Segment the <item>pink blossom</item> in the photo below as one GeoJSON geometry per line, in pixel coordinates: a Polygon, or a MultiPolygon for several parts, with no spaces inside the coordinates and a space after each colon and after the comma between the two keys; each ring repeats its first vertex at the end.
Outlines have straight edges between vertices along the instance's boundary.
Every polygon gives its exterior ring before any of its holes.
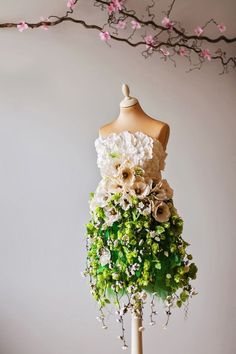
{"type": "Polygon", "coordinates": [[[122,8],[124,1],[125,0],[114,0],[112,1],[117,11],[120,11],[122,8]]]}
{"type": "Polygon", "coordinates": [[[113,12],[115,12],[115,8],[113,3],[110,3],[107,7],[108,13],[111,14],[113,12]]]}
{"type": "Polygon", "coordinates": [[[196,27],[194,31],[195,33],[198,37],[203,33],[203,29],[199,26],[197,28],[196,27]]]}
{"type": "Polygon", "coordinates": [[[211,55],[209,49],[205,49],[201,51],[200,56],[207,59],[209,61],[211,61],[211,55]]]}
{"type": "Polygon", "coordinates": [[[47,31],[49,28],[47,24],[43,24],[42,23],[41,28],[47,31]]]}
{"type": "Polygon", "coordinates": [[[170,29],[172,29],[174,24],[168,17],[164,17],[162,21],[162,25],[167,28],[170,29]]]}
{"type": "Polygon", "coordinates": [[[119,20],[119,21],[116,26],[118,29],[125,29],[127,24],[125,21],[119,20]]]}
{"type": "Polygon", "coordinates": [[[167,49],[163,48],[165,49],[161,48],[160,50],[164,56],[169,56],[170,54],[170,53],[167,49]]]}
{"type": "Polygon", "coordinates": [[[181,47],[179,50],[179,55],[182,56],[186,56],[187,54],[187,49],[185,47],[181,47]]]}
{"type": "Polygon", "coordinates": [[[117,12],[121,10],[122,8],[122,7],[124,0],[112,0],[107,7],[109,15],[110,14],[113,12],[117,12]]]}
{"type": "Polygon", "coordinates": [[[101,40],[106,42],[107,41],[111,38],[110,33],[107,31],[101,31],[99,34],[101,40]]]}
{"type": "Polygon", "coordinates": [[[221,33],[222,33],[226,30],[226,26],[222,23],[221,23],[217,25],[218,28],[221,33]]]}
{"type": "Polygon", "coordinates": [[[75,0],[68,0],[67,5],[67,7],[71,9],[75,6],[76,2],[75,0]]]}
{"type": "Polygon", "coordinates": [[[24,22],[26,21],[22,21],[21,23],[17,25],[17,28],[19,32],[23,32],[24,30],[28,29],[28,27],[27,23],[24,22]]]}
{"type": "Polygon", "coordinates": [[[144,39],[146,43],[146,48],[149,48],[153,46],[154,42],[153,36],[151,35],[147,35],[144,39]]]}
{"type": "MultiPolygon", "coordinates": [[[[45,23],[43,23],[40,27],[45,30],[48,30],[49,28],[49,26],[45,23]]],[[[40,17],[41,22],[50,22],[50,20],[48,18],[40,17]]]]}
{"type": "Polygon", "coordinates": [[[140,23],[135,20],[132,20],[131,23],[132,29],[140,29],[141,27],[140,23]]]}

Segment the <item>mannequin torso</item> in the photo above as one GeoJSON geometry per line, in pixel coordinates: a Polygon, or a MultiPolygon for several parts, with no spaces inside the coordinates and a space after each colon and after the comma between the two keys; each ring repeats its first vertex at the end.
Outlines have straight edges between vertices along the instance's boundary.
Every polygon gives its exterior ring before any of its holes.
{"type": "Polygon", "coordinates": [[[143,133],[159,140],[162,144],[165,150],[167,145],[169,137],[170,129],[168,124],[150,117],[143,111],[138,101],[134,105],[126,107],[120,107],[120,113],[117,119],[110,123],[100,128],[99,133],[100,136],[106,136],[112,133],[118,133],[122,131],[126,130],[132,133],[139,131],[143,132],[143,133]]]}

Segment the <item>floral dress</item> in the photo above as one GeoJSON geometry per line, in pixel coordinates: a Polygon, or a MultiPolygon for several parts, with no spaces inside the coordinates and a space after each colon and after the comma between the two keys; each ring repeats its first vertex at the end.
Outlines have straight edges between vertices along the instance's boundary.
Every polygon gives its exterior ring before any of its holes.
{"type": "Polygon", "coordinates": [[[91,221],[86,225],[87,231],[87,264],[84,275],[89,277],[92,295],[98,303],[101,313],[98,319],[102,322],[103,328],[107,328],[103,308],[110,303],[116,307],[116,313],[122,329],[121,338],[123,342],[123,349],[128,348],[124,336],[124,329],[123,316],[130,311],[142,319],[144,306],[150,295],[151,313],[151,325],[155,324],[154,317],[157,313],[154,307],[154,299],[161,299],[164,304],[168,322],[172,307],[180,307],[188,302],[189,298],[196,294],[190,283],[192,279],[196,279],[197,267],[192,261],[192,255],[187,252],[188,243],[182,238],[183,220],[179,215],[173,203],[173,191],[166,179],[162,179],[162,172],[165,167],[166,154],[160,141],[140,132],[133,133],[126,131],[118,133],[112,133],[105,137],[99,137],[94,141],[97,153],[97,162],[102,177],[94,193],[91,193],[90,204],[91,221]]]}

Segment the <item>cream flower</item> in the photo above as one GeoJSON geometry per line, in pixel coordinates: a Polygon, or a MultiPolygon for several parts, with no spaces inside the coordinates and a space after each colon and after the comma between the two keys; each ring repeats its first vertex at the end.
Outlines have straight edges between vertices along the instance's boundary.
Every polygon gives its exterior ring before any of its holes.
{"type": "Polygon", "coordinates": [[[143,203],[142,201],[138,204],[137,209],[139,212],[141,214],[146,216],[150,214],[151,212],[151,203],[147,200],[146,202],[146,199],[143,203]]]}
{"type": "Polygon", "coordinates": [[[132,198],[130,194],[128,193],[124,193],[121,197],[119,201],[119,203],[122,208],[122,209],[127,210],[132,206],[132,198]]]}
{"type": "Polygon", "coordinates": [[[170,216],[171,215],[170,210],[168,206],[165,202],[156,202],[158,203],[153,203],[153,207],[152,210],[154,218],[159,222],[164,222],[168,221],[168,220],[170,216]]]}
{"type": "Polygon", "coordinates": [[[131,186],[130,193],[135,196],[139,198],[139,199],[143,199],[144,198],[150,193],[151,189],[151,185],[152,181],[150,179],[147,183],[144,178],[140,176],[137,176],[135,181],[133,185],[131,186]]]}
{"type": "Polygon", "coordinates": [[[102,266],[104,266],[110,262],[111,256],[109,249],[105,248],[103,248],[100,255],[100,262],[102,266]]]}
{"type": "Polygon", "coordinates": [[[108,180],[102,179],[99,183],[97,187],[93,197],[91,201],[90,202],[90,211],[92,212],[94,211],[96,207],[104,207],[107,203],[108,197],[109,199],[109,195],[107,181],[108,180]]]}
{"type": "Polygon", "coordinates": [[[119,182],[123,185],[130,186],[134,183],[135,177],[135,172],[133,168],[131,168],[129,164],[122,164],[118,169],[118,178],[119,182]]]}
{"type": "Polygon", "coordinates": [[[106,226],[112,226],[114,222],[120,219],[121,217],[120,211],[119,213],[115,208],[104,208],[105,216],[106,216],[106,220],[104,224],[103,225],[103,229],[106,226]]]}
{"type": "Polygon", "coordinates": [[[122,193],[123,189],[123,187],[121,183],[115,178],[109,178],[107,183],[109,191],[112,193],[122,193]]]}

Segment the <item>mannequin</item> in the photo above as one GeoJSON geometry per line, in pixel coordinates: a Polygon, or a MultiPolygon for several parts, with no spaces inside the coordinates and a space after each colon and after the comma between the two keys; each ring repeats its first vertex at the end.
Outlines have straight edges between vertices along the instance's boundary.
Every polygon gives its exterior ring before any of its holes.
{"type": "Polygon", "coordinates": [[[125,97],[120,103],[120,113],[117,119],[110,123],[100,128],[99,133],[100,136],[104,136],[108,135],[112,133],[118,133],[125,130],[129,131],[132,133],[140,131],[150,136],[159,140],[162,144],[164,149],[166,149],[169,137],[170,129],[168,124],[150,117],[144,112],[139,103],[137,99],[129,95],[130,91],[128,85],[124,84],[122,86],[122,91],[125,97]]]}
{"type": "MultiPolygon", "coordinates": [[[[147,135],[159,140],[163,146],[164,150],[165,150],[168,142],[170,130],[169,125],[161,121],[159,121],[148,116],[142,109],[137,99],[129,95],[130,91],[128,85],[124,84],[122,86],[122,91],[125,97],[120,103],[120,113],[117,119],[110,123],[100,128],[99,133],[100,136],[106,136],[112,133],[118,133],[122,131],[128,131],[132,133],[140,131],[147,135]]],[[[142,341],[142,319],[132,314],[131,333],[131,354],[143,354],[142,341]]]]}

